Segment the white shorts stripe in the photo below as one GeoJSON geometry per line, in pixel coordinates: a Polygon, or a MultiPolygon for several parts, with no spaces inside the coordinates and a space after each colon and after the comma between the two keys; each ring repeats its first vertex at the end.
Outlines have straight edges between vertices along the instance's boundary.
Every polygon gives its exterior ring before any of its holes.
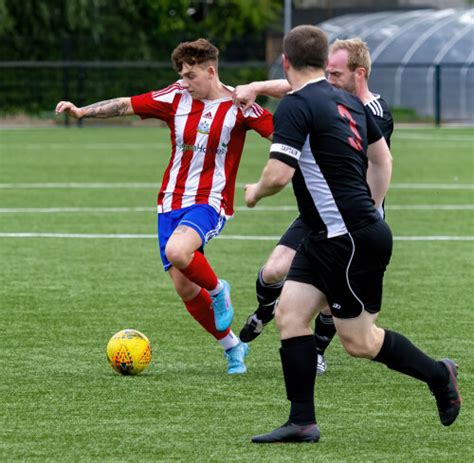
{"type": "Polygon", "coordinates": [[[352,245],[352,252],[346,270],[346,279],[349,289],[355,298],[361,305],[362,310],[366,309],[365,308],[363,301],[358,297],[351,286],[349,278],[349,269],[355,254],[355,244],[352,236],[349,232],[348,235],[350,238],[352,245]]]}

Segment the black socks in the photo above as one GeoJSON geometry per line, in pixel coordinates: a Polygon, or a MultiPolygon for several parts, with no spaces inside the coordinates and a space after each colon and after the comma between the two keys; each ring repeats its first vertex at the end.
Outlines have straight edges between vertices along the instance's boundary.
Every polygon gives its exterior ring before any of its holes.
{"type": "MultiPolygon", "coordinates": [[[[291,403],[291,408],[289,420],[293,424],[305,425],[315,423],[314,390],[316,374],[317,354],[314,335],[308,335],[291,338],[281,341],[280,353],[287,396],[291,403]]],[[[445,386],[449,379],[449,372],[443,363],[435,360],[428,356],[402,335],[393,331],[385,330],[384,342],[379,353],[373,360],[384,364],[389,368],[427,383],[431,389],[445,386]]]]}
{"type": "Polygon", "coordinates": [[[263,267],[259,272],[259,274],[256,283],[256,292],[259,305],[255,313],[260,320],[264,323],[267,323],[274,318],[274,314],[276,302],[281,293],[284,281],[283,280],[273,284],[268,284],[264,282],[262,275],[263,267]]]}
{"type": "Polygon", "coordinates": [[[425,382],[431,388],[441,387],[447,384],[449,377],[449,373],[443,363],[435,360],[428,356],[402,335],[393,331],[385,330],[385,335],[383,344],[379,353],[373,360],[384,364],[391,369],[408,375],[425,382]]]}
{"type": "Polygon", "coordinates": [[[330,315],[326,315],[319,313],[315,321],[315,328],[314,335],[317,349],[317,353],[323,355],[326,349],[332,340],[336,333],[336,329],[334,323],[333,317],[330,315]]]}
{"type": "Polygon", "coordinates": [[[287,393],[287,397],[291,402],[291,408],[289,421],[295,424],[303,425],[315,423],[314,394],[314,389],[316,374],[317,353],[313,335],[308,335],[291,338],[281,341],[280,353],[285,383],[287,393]]]}

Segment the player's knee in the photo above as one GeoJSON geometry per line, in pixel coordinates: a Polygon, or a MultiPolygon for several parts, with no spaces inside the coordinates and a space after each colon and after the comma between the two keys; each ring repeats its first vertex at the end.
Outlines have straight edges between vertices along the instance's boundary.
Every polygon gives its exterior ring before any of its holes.
{"type": "Polygon", "coordinates": [[[344,343],[343,346],[346,352],[351,356],[357,358],[365,358],[364,351],[361,347],[361,346],[356,343],[344,343]]]}
{"type": "Polygon", "coordinates": [[[185,268],[189,263],[189,257],[185,251],[179,246],[172,242],[168,242],[165,249],[165,253],[166,257],[171,264],[177,268],[185,268]]]}
{"type": "Polygon", "coordinates": [[[262,275],[265,282],[271,284],[276,283],[284,279],[287,275],[296,252],[292,249],[286,246],[278,245],[272,252],[264,266],[262,275]]]}
{"type": "Polygon", "coordinates": [[[289,270],[289,267],[291,263],[287,265],[287,263],[283,261],[277,260],[272,260],[270,259],[265,265],[262,272],[262,276],[265,283],[269,284],[273,284],[282,281],[286,276],[289,270]]]}
{"type": "Polygon", "coordinates": [[[330,317],[328,316],[332,316],[331,310],[330,310],[329,306],[326,306],[320,310],[320,313],[325,316],[330,317]]]}
{"type": "Polygon", "coordinates": [[[300,314],[289,308],[287,309],[278,305],[275,312],[275,321],[278,329],[281,335],[285,335],[285,337],[291,337],[303,335],[308,328],[308,321],[300,314]]]}
{"type": "Polygon", "coordinates": [[[375,350],[376,348],[374,342],[369,338],[363,338],[343,336],[339,335],[340,339],[343,346],[345,350],[350,356],[358,358],[374,358],[376,354],[375,350]]]}
{"type": "Polygon", "coordinates": [[[275,322],[277,327],[280,332],[288,326],[291,322],[291,318],[290,314],[281,307],[278,304],[275,310],[275,322]]]}

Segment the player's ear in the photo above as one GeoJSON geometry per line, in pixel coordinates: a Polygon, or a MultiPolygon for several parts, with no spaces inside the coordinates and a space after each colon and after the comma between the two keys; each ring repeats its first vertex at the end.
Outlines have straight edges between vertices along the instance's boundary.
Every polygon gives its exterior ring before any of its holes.
{"type": "Polygon", "coordinates": [[[208,73],[209,79],[213,79],[217,74],[216,68],[212,65],[209,65],[207,69],[208,73]]]}
{"type": "Polygon", "coordinates": [[[366,79],[367,77],[366,69],[362,67],[357,67],[355,71],[356,76],[360,79],[366,79]]]}
{"type": "Polygon", "coordinates": [[[282,54],[282,63],[283,69],[285,72],[288,71],[289,67],[289,61],[286,55],[284,54],[282,54]]]}

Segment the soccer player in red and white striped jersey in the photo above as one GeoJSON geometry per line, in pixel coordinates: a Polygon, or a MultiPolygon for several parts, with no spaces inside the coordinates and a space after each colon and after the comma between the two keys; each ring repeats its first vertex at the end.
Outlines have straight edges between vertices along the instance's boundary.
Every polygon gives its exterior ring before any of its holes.
{"type": "Polygon", "coordinates": [[[197,204],[209,204],[219,212],[221,211],[228,217],[233,215],[233,204],[235,180],[245,140],[247,130],[252,129],[267,137],[273,131],[271,115],[255,103],[245,114],[234,105],[230,97],[233,89],[223,86],[222,96],[212,100],[201,100],[195,98],[196,91],[190,89],[186,81],[182,79],[162,90],[132,97],[131,102],[135,113],[144,118],[155,117],[166,122],[170,130],[172,149],[170,162],[165,172],[161,189],[158,198],[158,212],[167,212],[197,204]]]}
{"type": "Polygon", "coordinates": [[[246,372],[244,360],[248,347],[229,329],[233,314],[228,283],[218,278],[203,253],[204,245],[221,231],[227,219],[233,215],[235,181],[247,131],[253,129],[262,136],[271,139],[273,124],[271,114],[256,104],[244,111],[232,103],[232,89],[220,82],[218,72],[218,49],[205,39],[199,39],[193,42],[182,42],[172,53],[173,64],[181,79],[166,88],[135,96],[103,101],[79,109],[70,102],[58,102],[56,114],[65,112],[76,118],[91,117],[103,118],[135,114],[143,118],[156,118],[164,121],[170,129],[171,155],[158,197],[158,231],[162,261],[188,311],[225,349],[229,374],[246,372]]]}

